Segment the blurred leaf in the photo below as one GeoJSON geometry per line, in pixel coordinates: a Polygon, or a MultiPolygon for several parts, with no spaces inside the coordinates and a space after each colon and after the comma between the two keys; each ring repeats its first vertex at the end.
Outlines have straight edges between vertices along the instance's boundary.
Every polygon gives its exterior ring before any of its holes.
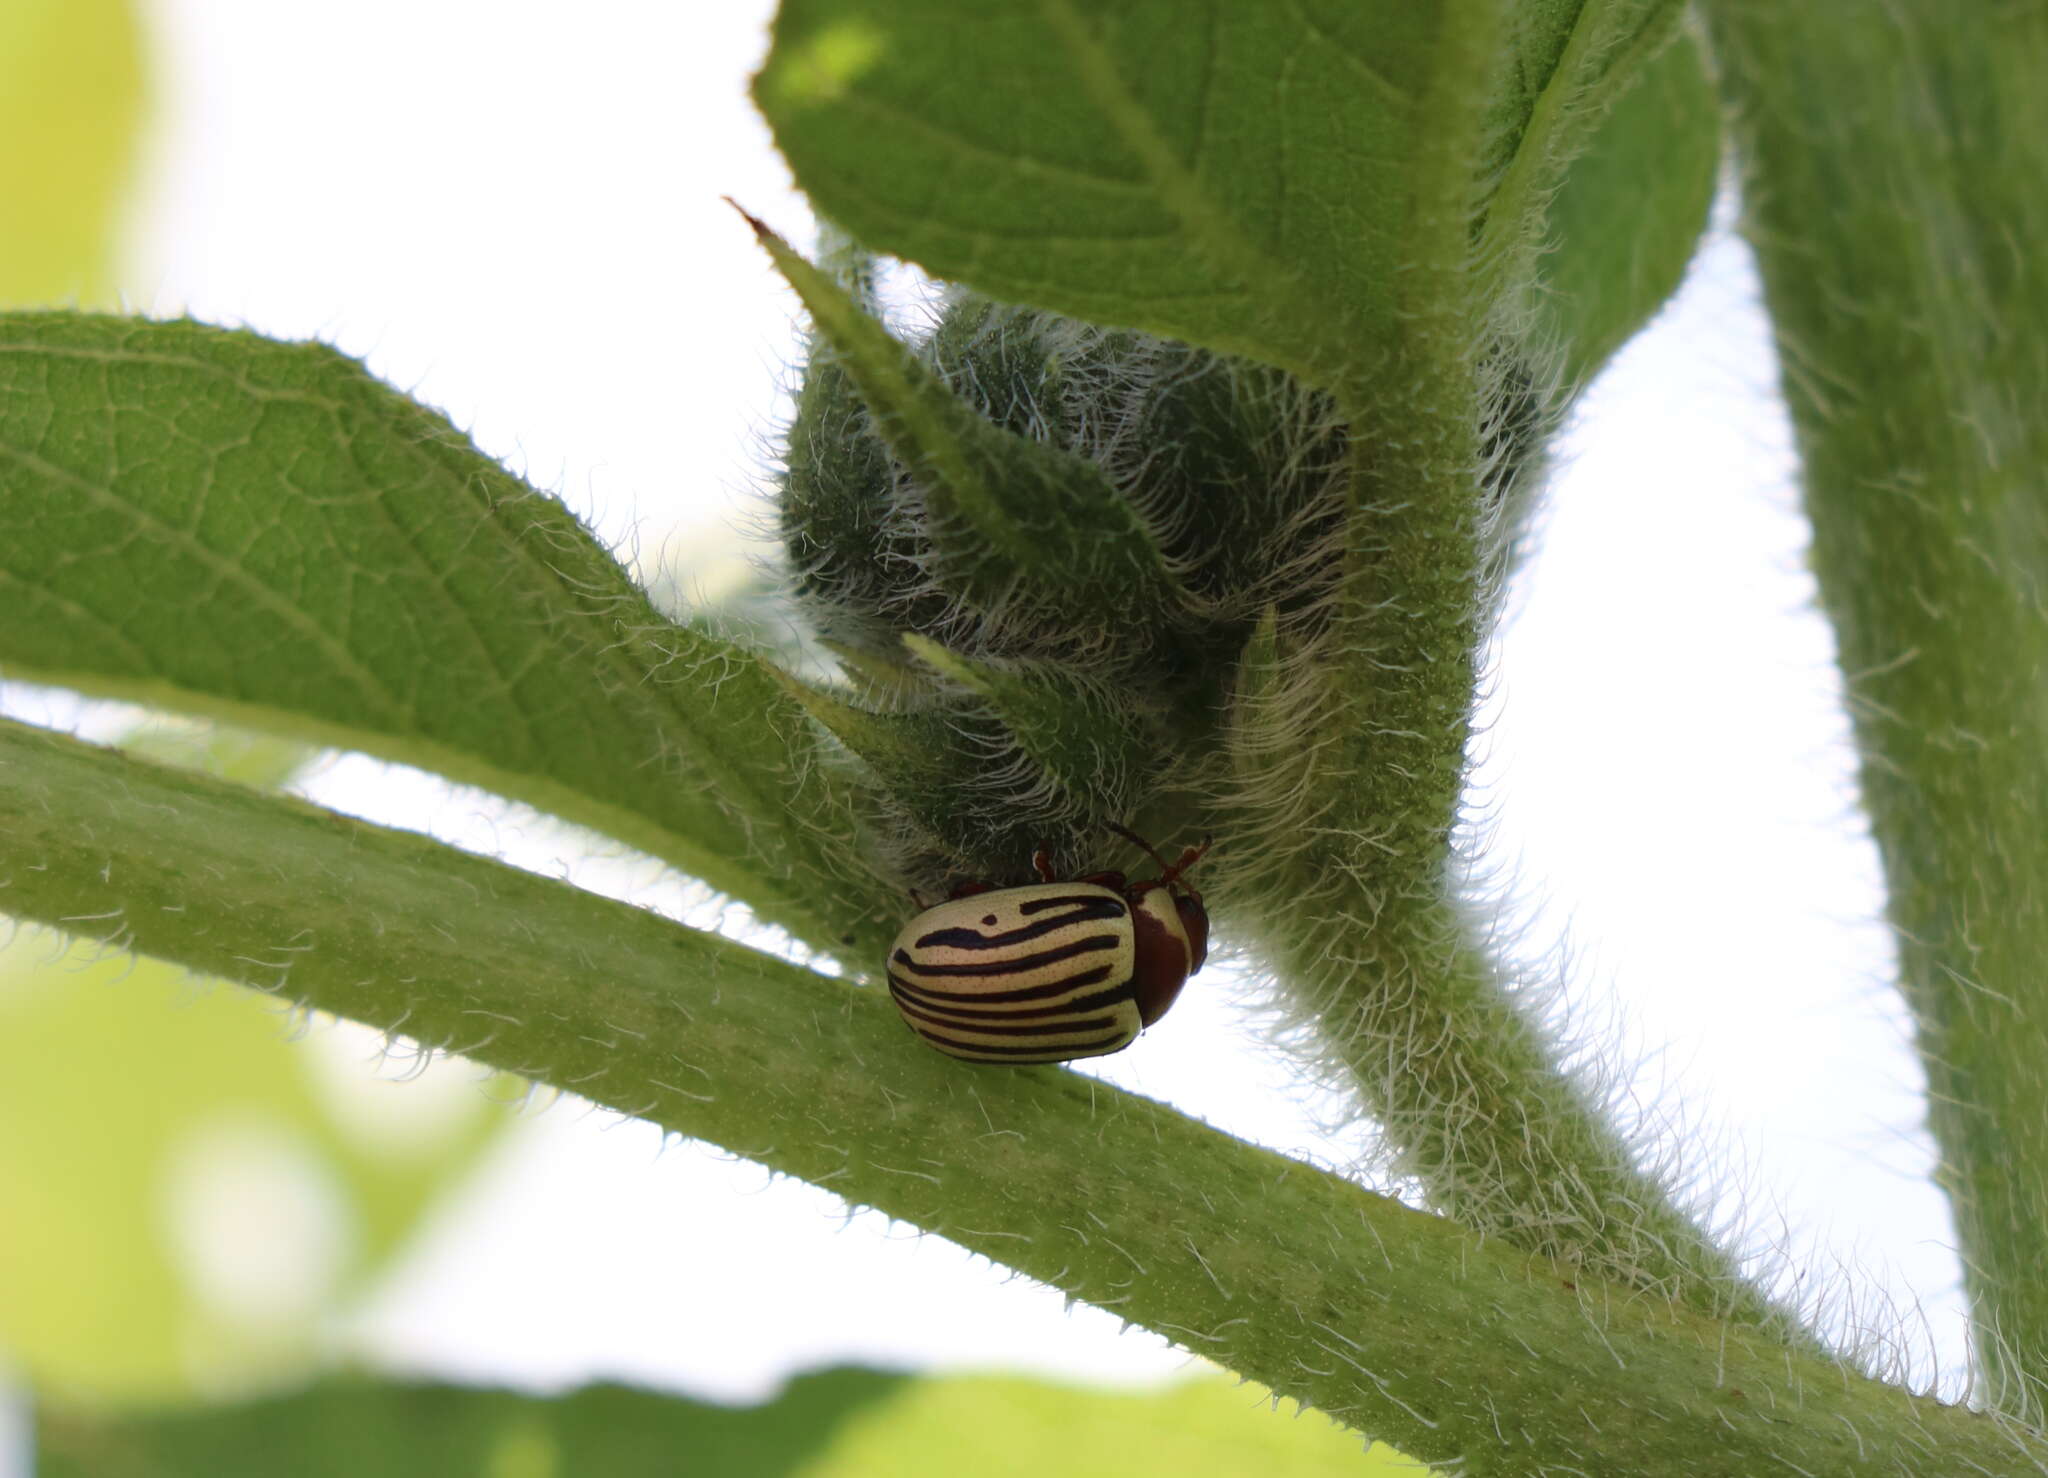
{"type": "Polygon", "coordinates": [[[7,0],[0,4],[0,137],[9,141],[0,151],[0,305],[94,303],[112,296],[118,210],[130,180],[145,107],[142,36],[129,0],[7,0]]]}
{"type": "Polygon", "coordinates": [[[976,1478],[1128,1478],[1149,1473],[1184,1478],[1367,1478],[1396,1473],[1421,1478],[1428,1470],[1383,1444],[1367,1448],[1362,1437],[1291,1401],[1278,1402],[1258,1384],[1207,1376],[1156,1392],[1097,1391],[1014,1376],[968,1376],[914,1381],[852,1418],[824,1457],[804,1471],[803,1478],[892,1478],[901,1474],[973,1473],[976,1478]]]}
{"type": "Polygon", "coordinates": [[[1614,104],[1583,153],[1571,162],[1548,210],[1552,248],[1539,266],[1541,321],[1563,350],[1566,381],[1582,386],[1667,300],[1683,276],[1706,224],[1717,182],[1721,147],[1719,108],[1707,77],[1700,45],[1684,31],[1614,104]]]}
{"type": "MultiPolygon", "coordinates": [[[[284,1005],[236,986],[193,977],[173,966],[25,933],[0,958],[0,1345],[37,1383],[82,1397],[136,1400],[266,1376],[309,1357],[321,1318],[384,1264],[440,1189],[506,1124],[474,1083],[333,1082],[313,1055],[332,1043],[290,1041],[284,1005]],[[277,1239],[270,1274],[225,1302],[202,1269],[237,1254],[237,1233],[277,1239]],[[212,1230],[213,1257],[185,1245],[212,1230]],[[253,1198],[239,1209],[228,1203],[242,1190],[253,1198]]],[[[143,730],[129,748],[265,788],[283,782],[305,757],[296,745],[194,726],[164,725],[143,730]]]]}
{"type": "Polygon", "coordinates": [[[288,783],[314,756],[303,746],[231,727],[161,716],[135,729],[119,741],[118,747],[124,752],[169,765],[195,769],[256,789],[275,789],[288,783]]]}
{"type": "Polygon", "coordinates": [[[470,1474],[502,1478],[699,1474],[715,1478],[896,1478],[906,1474],[974,1473],[977,1478],[1131,1478],[1153,1472],[1184,1478],[1361,1478],[1422,1470],[1384,1447],[1362,1456],[1360,1439],[1321,1418],[1273,1408],[1260,1388],[1208,1377],[1156,1393],[1101,1393],[1020,1377],[980,1376],[921,1379],[856,1368],[839,1368],[797,1377],[771,1402],[735,1409],[613,1386],[592,1387],[555,1400],[445,1386],[402,1386],[338,1380],[295,1395],[226,1409],[164,1414],[103,1424],[45,1412],[38,1434],[44,1478],[213,1478],[290,1473],[296,1478],[470,1474]]]}
{"type": "Polygon", "coordinates": [[[615,1386],[595,1386],[554,1400],[451,1386],[374,1384],[354,1379],[335,1380],[294,1395],[240,1405],[104,1422],[45,1412],[37,1433],[42,1478],[227,1478],[290,1473],[295,1478],[445,1478],[552,1478],[586,1474],[614,1478],[692,1473],[721,1478],[773,1478],[792,1473],[827,1440],[848,1414],[890,1392],[902,1378],[879,1372],[844,1368],[799,1378],[772,1404],[737,1410],[615,1386]]]}

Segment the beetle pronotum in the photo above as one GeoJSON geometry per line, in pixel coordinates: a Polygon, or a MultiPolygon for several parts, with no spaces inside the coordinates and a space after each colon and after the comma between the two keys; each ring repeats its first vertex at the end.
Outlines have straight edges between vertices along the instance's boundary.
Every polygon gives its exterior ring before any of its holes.
{"type": "Polygon", "coordinates": [[[1054,1063],[1119,1051],[1167,1012],[1187,978],[1199,970],[1207,954],[1208,919],[1200,894],[1182,879],[1211,843],[1190,847],[1170,866],[1149,844],[1119,826],[1110,828],[1139,846],[1161,869],[1158,877],[1130,882],[1119,872],[1094,873],[1068,882],[1056,878],[1043,850],[1032,859],[1042,882],[1015,888],[970,883],[908,922],[890,949],[887,974],[891,996],[909,1027],[934,1048],[967,1061],[1018,1064],[1054,1063]]]}

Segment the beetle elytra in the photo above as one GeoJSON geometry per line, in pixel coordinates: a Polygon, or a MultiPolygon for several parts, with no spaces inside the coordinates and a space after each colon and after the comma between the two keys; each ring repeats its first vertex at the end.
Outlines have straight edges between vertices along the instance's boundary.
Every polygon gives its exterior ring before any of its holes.
{"type": "Polygon", "coordinates": [[[906,924],[887,957],[889,991],[907,1025],[932,1047],[963,1060],[1016,1064],[1054,1063],[1120,1051],[1167,1012],[1185,982],[1207,959],[1208,919],[1200,894],[1182,878],[1210,844],[1190,847],[1170,866],[1146,843],[1120,827],[1111,828],[1143,849],[1160,867],[1159,877],[1129,882],[1118,872],[1095,873],[1070,881],[1057,880],[1043,851],[1032,859],[1042,882],[1018,887],[968,884],[906,924]]]}

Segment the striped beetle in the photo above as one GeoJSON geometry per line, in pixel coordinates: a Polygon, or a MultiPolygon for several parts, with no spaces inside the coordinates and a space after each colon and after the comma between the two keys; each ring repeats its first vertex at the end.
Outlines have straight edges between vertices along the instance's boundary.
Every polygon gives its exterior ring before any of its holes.
{"type": "Polygon", "coordinates": [[[1043,849],[1032,858],[1041,882],[1013,888],[970,882],[911,920],[898,935],[887,958],[889,992],[908,1026],[934,1048],[963,1060],[1015,1064],[1054,1063],[1120,1051],[1167,1012],[1185,982],[1207,959],[1208,917],[1199,893],[1182,876],[1208,850],[1210,840],[1188,848],[1169,866],[1149,844],[1120,827],[1111,826],[1159,865],[1159,877],[1132,882],[1116,871],[1058,880],[1043,849]]]}

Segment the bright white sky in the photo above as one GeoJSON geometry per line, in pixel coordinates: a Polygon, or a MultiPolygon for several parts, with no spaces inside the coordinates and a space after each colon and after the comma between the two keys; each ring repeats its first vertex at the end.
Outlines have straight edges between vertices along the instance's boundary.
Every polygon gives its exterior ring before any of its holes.
{"type": "MultiPolygon", "coordinates": [[[[1679,1163],[1764,1242],[1796,1251],[1802,1282],[1869,1305],[1879,1290],[1925,1318],[1906,1338],[1960,1370],[1955,1266],[1945,1205],[1932,1189],[1905,1013],[1891,990],[1875,858],[1857,814],[1830,635],[1814,609],[1784,421],[1747,252],[1719,233],[1681,298],[1592,393],[1569,439],[1535,558],[1515,582],[1487,712],[1486,756],[1475,795],[1531,951],[1563,950],[1573,1011],[1637,1098],[1690,1129],[1679,1163]]],[[[603,0],[580,7],[478,0],[154,0],[164,119],[127,275],[134,308],[334,341],[434,406],[653,568],[680,561],[710,581],[752,514],[792,341],[792,311],[723,193],[804,240],[808,220],[743,93],[764,48],[768,1],[603,0]]],[[[847,1358],[1150,1380],[1185,1366],[1178,1351],[951,1248],[694,1146],[664,1146],[648,1127],[562,1105],[543,1113],[429,1237],[354,1337],[376,1358],[463,1379],[555,1384],[613,1376],[714,1396],[755,1398],[793,1369],[847,1358]]],[[[1165,1024],[1102,1074],[1286,1151],[1341,1158],[1233,999],[1248,987],[1204,975],[1165,1024]]],[[[650,868],[621,869],[510,809],[359,760],[340,760],[309,789],[322,802],[435,834],[673,909],[683,896],[650,868]]],[[[361,1040],[339,1037],[336,1056],[368,1058],[361,1040]]]]}

